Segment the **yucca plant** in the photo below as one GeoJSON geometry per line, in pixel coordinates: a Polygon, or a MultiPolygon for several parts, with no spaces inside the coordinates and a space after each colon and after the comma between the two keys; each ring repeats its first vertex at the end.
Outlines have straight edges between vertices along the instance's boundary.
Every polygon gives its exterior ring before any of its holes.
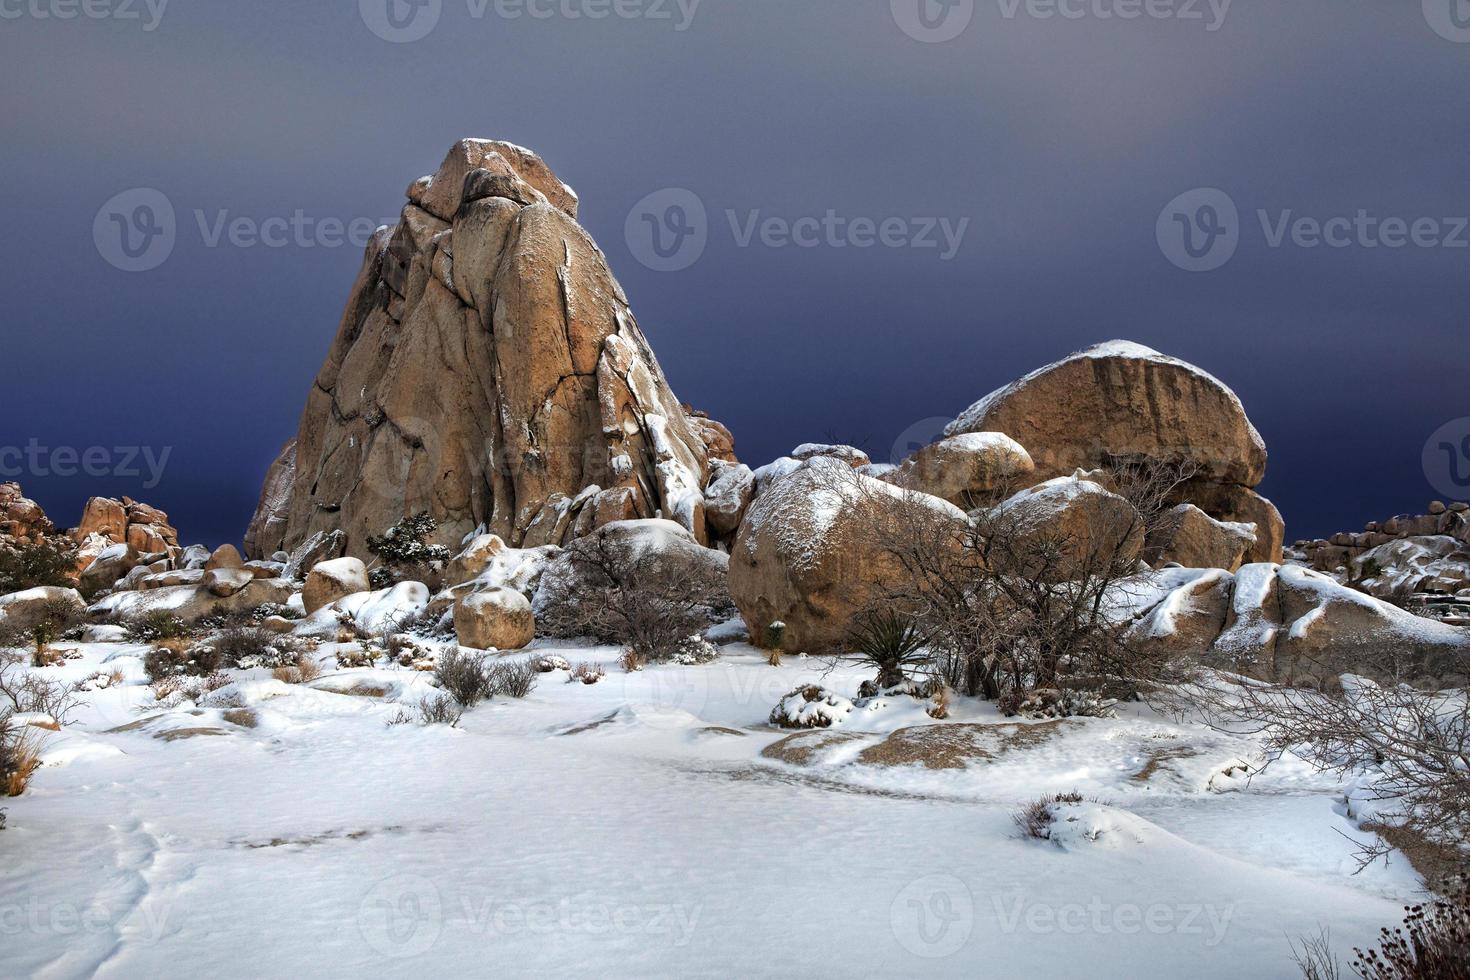
{"type": "Polygon", "coordinates": [[[903,683],[911,671],[928,666],[931,659],[927,646],[930,638],[910,617],[888,610],[865,614],[850,632],[848,646],[852,658],[859,662],[871,665],[878,670],[876,685],[880,691],[903,683]]]}

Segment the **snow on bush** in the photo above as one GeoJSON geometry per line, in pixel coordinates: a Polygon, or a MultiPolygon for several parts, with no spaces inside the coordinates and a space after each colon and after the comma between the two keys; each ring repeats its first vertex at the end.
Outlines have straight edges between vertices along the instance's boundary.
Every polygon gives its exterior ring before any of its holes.
{"type": "Polygon", "coordinates": [[[709,664],[719,659],[720,654],[717,648],[702,636],[693,635],[680,642],[676,649],[672,659],[675,664],[689,666],[709,664]]]}
{"type": "Polygon", "coordinates": [[[770,723],[779,727],[807,729],[826,728],[841,724],[854,709],[854,702],[816,685],[808,685],[793,691],[781,699],[770,715],[770,723]]]}

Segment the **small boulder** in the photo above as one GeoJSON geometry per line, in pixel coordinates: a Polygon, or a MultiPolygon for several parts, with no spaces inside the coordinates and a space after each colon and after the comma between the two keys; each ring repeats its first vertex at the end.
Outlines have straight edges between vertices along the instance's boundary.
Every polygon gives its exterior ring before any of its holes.
{"type": "Polygon", "coordinates": [[[992,432],[973,432],[952,436],[922,448],[896,471],[884,477],[896,485],[936,496],[963,507],[973,507],[993,502],[998,491],[1025,485],[1015,483],[1034,472],[1036,466],[1023,446],[1004,434],[992,432]]]}
{"type": "Polygon", "coordinates": [[[218,568],[205,571],[201,584],[212,595],[223,598],[234,596],[250,585],[257,577],[250,570],[241,568],[218,568]]]}
{"type": "Polygon", "coordinates": [[[349,596],[370,591],[371,587],[366,567],[360,559],[348,557],[319,563],[307,575],[303,595],[305,611],[310,614],[349,596]]]}
{"type": "Polygon", "coordinates": [[[1192,504],[1181,504],[1164,515],[1159,524],[1148,536],[1143,555],[1145,561],[1156,566],[1172,563],[1191,568],[1219,568],[1234,572],[1240,568],[1246,556],[1256,543],[1256,525],[1217,521],[1192,504]]]}
{"type": "Polygon", "coordinates": [[[536,623],[530,602],[520,592],[506,588],[497,588],[464,596],[457,600],[454,609],[454,624],[459,645],[476,649],[517,650],[529,645],[535,639],[536,623]]]}

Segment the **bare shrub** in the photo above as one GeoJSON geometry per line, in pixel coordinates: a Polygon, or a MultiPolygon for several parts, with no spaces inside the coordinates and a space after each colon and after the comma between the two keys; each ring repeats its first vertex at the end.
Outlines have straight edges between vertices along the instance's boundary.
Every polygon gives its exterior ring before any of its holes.
{"type": "Polygon", "coordinates": [[[538,672],[528,659],[500,661],[491,665],[486,674],[486,689],[489,697],[502,696],[518,699],[524,699],[530,695],[538,683],[538,672]]]}
{"type": "Polygon", "coordinates": [[[619,657],[618,663],[620,668],[626,673],[635,673],[643,670],[645,665],[642,657],[630,647],[623,650],[619,657]]]}
{"type": "Polygon", "coordinates": [[[1305,980],[1338,980],[1341,976],[1341,964],[1331,950],[1330,933],[1324,929],[1315,936],[1291,942],[1292,958],[1305,980]]]}
{"type": "Polygon", "coordinates": [[[241,669],[263,668],[272,669],[295,666],[301,654],[300,644],[292,637],[281,635],[256,625],[237,624],[229,626],[208,641],[217,659],[217,666],[221,665],[241,669]]]}
{"type": "Polygon", "coordinates": [[[583,662],[574,667],[568,677],[568,683],[574,683],[579,682],[588,686],[598,684],[605,676],[605,669],[600,665],[588,662],[583,662]]]}
{"type": "Polygon", "coordinates": [[[160,642],[145,655],[144,662],[145,671],[153,681],[174,677],[199,677],[216,673],[224,664],[224,660],[214,647],[206,644],[198,644],[181,637],[160,642]]]}
{"type": "Polygon", "coordinates": [[[645,662],[663,662],[674,656],[681,641],[704,630],[728,613],[729,599],[725,578],[693,551],[665,553],[629,547],[600,532],[574,541],[565,551],[583,586],[572,599],[554,604],[544,612],[540,625],[544,634],[556,636],[588,636],[599,642],[629,647],[645,662]]]}
{"type": "Polygon", "coordinates": [[[0,700],[1,709],[7,714],[39,714],[49,716],[59,725],[65,725],[70,714],[78,706],[77,686],[52,680],[23,668],[16,657],[0,654],[0,700]]]}
{"type": "Polygon", "coordinates": [[[486,671],[480,657],[457,651],[449,651],[440,657],[434,673],[438,685],[464,707],[473,707],[489,696],[486,671]]]}
{"type": "Polygon", "coordinates": [[[1402,927],[1392,930],[1382,928],[1377,949],[1356,949],[1352,967],[1365,980],[1470,980],[1470,885],[1463,878],[1457,887],[1443,897],[1407,908],[1402,927]]]}
{"type": "Polygon", "coordinates": [[[463,705],[450,694],[441,694],[424,699],[418,707],[418,719],[420,724],[425,726],[438,725],[447,725],[452,728],[457,727],[461,720],[464,712],[463,705]]]}
{"type": "Polygon", "coordinates": [[[129,640],[136,643],[151,643],[184,637],[189,633],[188,626],[181,618],[163,610],[155,610],[139,618],[126,621],[123,625],[127,631],[129,640]]]}
{"type": "Polygon", "coordinates": [[[292,665],[273,668],[272,677],[276,680],[293,685],[308,684],[320,677],[322,672],[319,662],[312,656],[303,653],[298,655],[292,665]]]}
{"type": "Polygon", "coordinates": [[[1058,804],[1074,804],[1083,802],[1084,798],[1080,793],[1070,792],[1041,798],[1026,805],[1012,814],[1012,819],[1022,832],[1023,836],[1039,840],[1050,840],[1052,826],[1056,819],[1052,808],[1058,804]]]}

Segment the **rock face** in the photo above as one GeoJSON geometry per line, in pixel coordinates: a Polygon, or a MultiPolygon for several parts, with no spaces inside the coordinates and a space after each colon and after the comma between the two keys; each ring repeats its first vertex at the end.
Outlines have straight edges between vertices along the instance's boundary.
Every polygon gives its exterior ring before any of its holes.
{"type": "Polygon", "coordinates": [[[414,512],[427,511],[442,524],[436,543],[454,547],[478,528],[515,545],[559,544],[612,516],[668,517],[705,541],[703,491],[709,477],[709,440],[721,441],[707,419],[693,426],[669,386],[600,250],[576,221],[577,196],[535,155],[511,144],[467,139],[455,145],[434,177],[414,183],[398,226],[380,231],[370,245],[332,348],[308,398],[291,464],[288,449],[272,468],[253,527],[252,555],[296,548],[317,531],[344,530],[347,554],[365,555],[367,539],[414,512]]]}
{"type": "MultiPolygon", "coordinates": [[[[1362,532],[1342,532],[1325,539],[1296,542],[1292,547],[1293,557],[1318,570],[1326,572],[1351,571],[1354,562],[1365,557],[1371,551],[1404,539],[1442,537],[1449,540],[1433,547],[1451,554],[1456,544],[1470,545],[1470,507],[1461,501],[1447,505],[1437,500],[1430,503],[1428,514],[1395,516],[1387,520],[1370,522],[1362,532]]],[[[1379,558],[1380,566],[1389,568],[1382,560],[1394,553],[1386,553],[1379,558]]]]}
{"type": "Polygon", "coordinates": [[[1149,534],[1145,545],[1144,560],[1156,567],[1171,563],[1193,568],[1219,568],[1233,572],[1240,568],[1246,555],[1256,544],[1257,528],[1255,524],[1242,524],[1217,521],[1192,504],[1181,504],[1165,515],[1159,527],[1149,534]]]}
{"type": "Polygon", "coordinates": [[[296,441],[293,437],[286,445],[268,469],[255,514],[248,528],[243,541],[246,555],[257,558],[268,556],[283,548],[286,531],[286,521],[296,477],[296,441]]]}
{"type": "Polygon", "coordinates": [[[230,596],[218,596],[203,584],[116,592],[90,607],[89,613],[95,617],[113,615],[126,620],[139,619],[153,612],[165,612],[191,623],[206,617],[252,611],[265,604],[285,604],[295,592],[291,584],[282,580],[252,579],[249,584],[230,596]]]}
{"type": "Polygon", "coordinates": [[[304,610],[308,615],[349,596],[370,591],[371,587],[367,568],[359,558],[347,557],[317,564],[307,575],[303,595],[304,610]]]}
{"type": "Polygon", "coordinates": [[[16,483],[0,483],[0,540],[8,539],[15,542],[36,543],[54,532],[54,527],[39,504],[23,495],[21,486],[16,483]]]}
{"type": "Polygon", "coordinates": [[[1128,586],[1135,603],[1133,637],[1142,643],[1162,645],[1174,653],[1197,655],[1228,669],[1272,680],[1311,680],[1353,671],[1380,679],[1398,676],[1407,682],[1462,683],[1470,669],[1470,632],[1424,619],[1340,585],[1326,575],[1293,565],[1248,564],[1232,575],[1222,570],[1172,569],[1158,572],[1128,586]]]}
{"type": "Polygon", "coordinates": [[[454,622],[457,639],[462,646],[483,650],[519,650],[530,644],[535,639],[536,625],[530,602],[522,593],[508,588],[493,588],[482,592],[476,592],[459,598],[454,605],[454,622]]]}
{"type": "Polygon", "coordinates": [[[126,544],[142,554],[164,554],[175,556],[181,553],[178,532],[169,522],[167,513],[124,496],[121,500],[94,496],[85,505],[80,524],[71,533],[72,538],[85,551],[89,543],[94,545],[103,540],[109,544],[126,544]]]}
{"type": "Polygon", "coordinates": [[[826,653],[841,647],[856,615],[869,608],[884,584],[904,580],[902,569],[882,545],[881,529],[905,518],[908,508],[923,508],[923,516],[964,524],[965,513],[939,498],[908,492],[855,472],[846,462],[820,457],[773,481],[755,500],[741,525],[730,559],[729,589],[754,642],[761,643],[772,623],[784,622],[786,652],[826,653]]]}
{"type": "Polygon", "coordinates": [[[1196,466],[1197,478],[1179,492],[1177,502],[1191,502],[1219,521],[1257,523],[1258,538],[1248,557],[1253,560],[1280,561],[1285,527],[1274,506],[1254,492],[1265,476],[1267,457],[1264,442],[1250,422],[1238,397],[1224,384],[1199,368],[1131,342],[1117,341],[1099,345],[1041,369],[977,402],[946,429],[947,436],[986,431],[1003,432],[1025,446],[1036,466],[1036,478],[1043,480],[1105,465],[1111,460],[1133,456],[1196,466]]]}

